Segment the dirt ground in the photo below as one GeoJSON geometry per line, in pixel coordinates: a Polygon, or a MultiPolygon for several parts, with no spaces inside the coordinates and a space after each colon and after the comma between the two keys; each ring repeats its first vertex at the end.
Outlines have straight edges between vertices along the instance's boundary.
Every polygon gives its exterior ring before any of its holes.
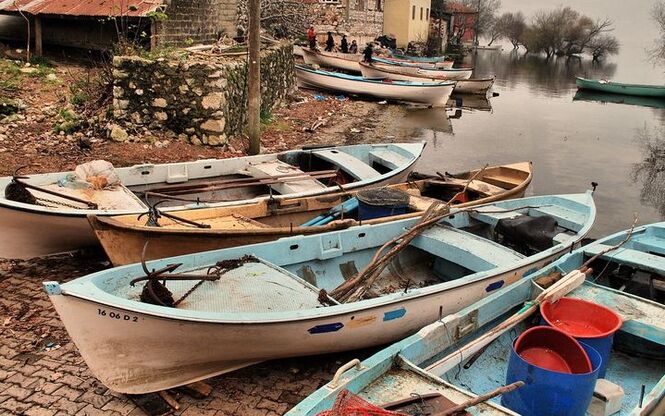
{"type": "MultiPolygon", "coordinates": [[[[137,415],[144,414],[129,397],[112,392],[93,377],[67,333],[42,288],[42,281],[55,280],[64,282],[111,266],[102,253],[91,252],[22,261],[0,260],[0,414],[35,415],[137,415]]],[[[92,75],[84,65],[53,60],[26,67],[10,57],[0,58],[0,105],[5,99],[20,104],[19,111],[8,116],[0,115],[0,175],[9,175],[19,166],[28,165],[21,173],[71,170],[78,164],[97,159],[106,159],[118,167],[147,162],[157,163],[240,156],[244,154],[243,138],[236,138],[226,147],[193,146],[158,132],[151,132],[146,142],[116,143],[107,139],[98,119],[72,131],[59,132],[59,127],[72,119],[71,111],[80,121],[80,108],[72,104],[76,90],[70,86],[92,75]]],[[[181,407],[173,413],[184,415],[266,415],[281,415],[330,379],[338,367],[354,358],[366,358],[372,351],[357,351],[342,354],[282,360],[260,364],[209,380],[213,390],[209,398],[195,399],[181,392],[173,392],[181,407]]],[[[263,126],[262,152],[275,152],[313,144],[339,144],[395,140],[393,128],[400,113],[400,107],[356,100],[310,91],[300,91],[287,106],[275,110],[270,121],[263,126]]]]}

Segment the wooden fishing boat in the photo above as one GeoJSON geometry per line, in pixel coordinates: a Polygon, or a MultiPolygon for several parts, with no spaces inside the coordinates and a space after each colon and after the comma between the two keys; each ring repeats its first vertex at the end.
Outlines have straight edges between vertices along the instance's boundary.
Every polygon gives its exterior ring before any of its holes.
{"type": "Polygon", "coordinates": [[[629,95],[635,96],[658,97],[665,97],[665,85],[657,85],[635,84],[623,83],[606,80],[595,80],[578,77],[576,79],[576,83],[579,89],[599,91],[607,93],[629,95]]]}
{"type": "Polygon", "coordinates": [[[296,64],[296,73],[299,85],[303,87],[313,88],[374,97],[376,98],[407,102],[424,104],[437,107],[444,107],[453,90],[455,83],[450,81],[443,81],[437,84],[402,81],[371,80],[362,77],[314,69],[296,64]]]}
{"type": "Polygon", "coordinates": [[[433,58],[410,56],[400,55],[396,55],[394,54],[390,56],[378,56],[379,58],[384,60],[407,65],[425,68],[441,68],[448,69],[453,67],[454,61],[443,58],[433,58]]]}
{"type": "Polygon", "coordinates": [[[310,196],[339,191],[340,184],[345,190],[359,189],[367,186],[403,182],[422,153],[425,143],[405,143],[328,147],[228,159],[213,159],[190,162],[153,165],[147,164],[109,170],[117,177],[117,184],[96,189],[84,180],[77,180],[76,172],[65,172],[29,175],[17,181],[32,187],[29,191],[37,200],[11,200],[13,177],[0,177],[0,188],[6,193],[0,200],[0,225],[4,237],[0,243],[0,258],[27,258],[77,249],[97,244],[97,240],[88,223],[86,214],[98,215],[141,214],[155,201],[169,199],[161,208],[168,212],[190,209],[233,205],[241,201],[255,201],[273,198],[310,196]]]}
{"type": "MultiPolygon", "coordinates": [[[[446,75],[430,75],[410,70],[404,70],[400,67],[394,66],[368,64],[364,62],[360,62],[361,72],[365,78],[374,79],[389,79],[405,81],[422,82],[437,83],[448,79],[446,75]]],[[[454,89],[454,93],[465,94],[486,94],[493,85],[495,80],[494,76],[480,79],[457,80],[454,89]]]]}
{"type": "MultiPolygon", "coordinates": [[[[588,259],[625,239],[625,231],[582,248],[564,257],[542,270],[456,313],[445,317],[423,328],[416,334],[388,347],[362,362],[355,360],[341,368],[330,383],[326,384],[288,412],[287,416],[312,416],[331,408],[340,393],[346,389],[379,406],[415,396],[426,398],[425,405],[450,401],[450,407],[479,398],[480,403],[465,409],[471,415],[517,415],[503,406],[498,397],[487,400],[483,395],[504,385],[513,339],[532,325],[519,317],[530,311],[539,294],[543,293],[542,282],[551,278],[553,271],[569,276],[588,259]]],[[[614,347],[609,357],[605,379],[620,386],[625,395],[617,415],[652,416],[665,414],[665,366],[652,358],[654,350],[665,350],[665,307],[661,304],[618,290],[595,284],[606,272],[602,264],[591,264],[593,271],[584,283],[584,276],[574,276],[575,283],[560,294],[580,283],[566,297],[586,300],[608,307],[620,316],[623,323],[614,337],[614,347]]],[[[665,276],[665,263],[662,256],[665,251],[665,222],[635,229],[627,245],[603,255],[603,259],[630,268],[636,268],[665,276]]],[[[548,415],[558,414],[555,409],[543,408],[537,414],[548,415]]],[[[576,392],[566,390],[569,386],[559,385],[563,395],[573,396],[576,392]]],[[[434,415],[443,408],[430,408],[434,415]]],[[[599,400],[608,400],[599,394],[599,400]]]]}
{"type": "Polygon", "coordinates": [[[399,69],[401,73],[412,74],[419,74],[434,77],[440,77],[451,80],[463,80],[470,79],[473,72],[473,68],[428,68],[424,66],[418,66],[408,63],[393,61],[378,57],[373,57],[372,62],[373,66],[385,66],[392,70],[399,69]]]}
{"type": "Polygon", "coordinates": [[[312,50],[309,48],[302,48],[303,56],[306,64],[311,65],[317,65],[325,67],[339,69],[354,72],[361,72],[358,63],[362,60],[363,54],[352,54],[337,52],[328,52],[317,50],[312,50]]]}
{"type": "Polygon", "coordinates": [[[431,228],[424,230],[419,218],[360,226],[318,235],[296,236],[265,243],[194,254],[108,269],[66,283],[46,282],[45,287],[65,327],[94,375],[109,388],[123,393],[142,393],[161,390],[196,381],[269,359],[333,352],[379,345],[405,337],[440,316],[452,313],[507,285],[571,250],[592,227],[596,212],[591,192],[580,194],[522,198],[451,211],[431,218],[431,228]],[[371,264],[378,248],[399,238],[403,246],[374,280],[358,280],[358,271],[371,264]],[[172,303],[155,294],[158,281],[164,281],[176,300],[172,303]],[[149,279],[143,298],[155,304],[140,301],[144,279],[149,279]],[[178,268],[186,274],[169,274],[178,268]]]}
{"type": "MultiPolygon", "coordinates": [[[[127,215],[110,217],[91,215],[89,221],[98,239],[112,263],[116,266],[139,262],[142,255],[149,260],[209,250],[226,248],[269,241],[288,236],[314,234],[346,228],[359,224],[358,210],[354,192],[340,192],[331,195],[275,200],[263,200],[226,207],[179,211],[177,219],[161,218],[158,226],[147,225],[145,216],[127,215]],[[332,217],[318,225],[309,225],[307,221],[320,215],[332,217]],[[143,244],[150,239],[149,249],[142,253],[143,244]]],[[[532,178],[532,166],[530,162],[522,162],[434,178],[415,180],[388,186],[410,194],[408,213],[362,221],[363,224],[381,223],[401,219],[419,217],[433,202],[446,202],[455,198],[455,207],[460,208],[511,198],[522,197],[532,178]]]]}

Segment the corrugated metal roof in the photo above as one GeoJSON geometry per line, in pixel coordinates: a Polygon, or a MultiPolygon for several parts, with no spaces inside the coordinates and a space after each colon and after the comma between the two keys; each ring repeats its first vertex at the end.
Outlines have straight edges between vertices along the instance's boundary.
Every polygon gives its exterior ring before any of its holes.
{"type": "Polygon", "coordinates": [[[87,16],[103,17],[110,16],[127,16],[138,17],[157,10],[164,5],[164,0],[0,0],[0,11],[15,12],[19,9],[26,14],[39,15],[54,15],[87,16]]]}

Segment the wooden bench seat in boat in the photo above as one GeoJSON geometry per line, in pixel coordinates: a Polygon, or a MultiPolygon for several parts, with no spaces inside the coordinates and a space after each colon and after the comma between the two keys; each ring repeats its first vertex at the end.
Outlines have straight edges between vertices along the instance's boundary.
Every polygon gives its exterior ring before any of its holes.
{"type": "Polygon", "coordinates": [[[332,163],[338,166],[348,174],[358,180],[368,180],[380,176],[380,173],[363,161],[347,153],[333,149],[326,149],[314,151],[311,153],[322,159],[332,163]]]}
{"type": "Polygon", "coordinates": [[[568,296],[578,298],[603,305],[611,309],[620,315],[624,323],[621,328],[621,331],[635,335],[641,338],[645,338],[658,344],[665,345],[665,315],[662,308],[657,304],[639,297],[588,282],[571,292],[568,296]]]}
{"type": "MultiPolygon", "coordinates": [[[[297,174],[301,173],[306,174],[301,169],[276,159],[271,161],[254,164],[250,164],[245,168],[247,173],[251,176],[257,178],[261,178],[297,174]]],[[[316,191],[326,189],[326,186],[319,181],[313,178],[307,179],[305,178],[301,180],[292,180],[268,185],[279,194],[299,193],[303,192],[316,191]]]]}
{"type": "Polygon", "coordinates": [[[369,152],[370,163],[377,162],[385,167],[393,170],[408,165],[410,161],[410,159],[401,155],[398,153],[391,150],[385,149],[377,149],[369,152]]]}
{"type": "MultiPolygon", "coordinates": [[[[608,260],[612,260],[620,263],[639,268],[639,269],[659,274],[665,276],[665,257],[645,252],[630,248],[620,247],[620,248],[602,255],[601,258],[608,260]]],[[[594,244],[584,249],[584,253],[589,256],[593,256],[612,246],[605,244],[594,244]]]]}
{"type": "Polygon", "coordinates": [[[492,205],[486,205],[481,207],[473,208],[470,214],[471,217],[494,226],[502,219],[506,219],[515,218],[523,214],[516,210],[508,210],[492,205]]]}
{"type": "MultiPolygon", "coordinates": [[[[179,309],[193,310],[211,312],[246,313],[290,311],[314,308],[322,306],[318,299],[320,290],[287,271],[268,262],[259,259],[259,262],[247,262],[240,267],[226,272],[220,280],[204,282],[178,305],[179,309]]],[[[173,293],[174,299],[179,299],[199,281],[167,281],[167,288],[173,293]]]]}
{"type": "MultiPolygon", "coordinates": [[[[271,226],[239,214],[230,214],[232,215],[215,216],[208,218],[204,218],[197,220],[202,223],[210,225],[212,229],[231,230],[247,230],[269,228],[271,226]]],[[[180,223],[173,221],[167,223],[163,219],[161,224],[162,228],[169,228],[182,229],[182,225],[180,223]]]]}
{"type": "Polygon", "coordinates": [[[558,225],[573,231],[578,232],[583,228],[586,222],[586,218],[582,212],[577,211],[560,206],[549,205],[545,205],[537,208],[531,208],[528,214],[535,217],[540,216],[550,216],[557,220],[558,225]]]}
{"type": "Polygon", "coordinates": [[[475,272],[483,271],[517,262],[524,258],[523,255],[509,248],[487,239],[475,235],[466,231],[443,225],[438,225],[425,231],[412,241],[411,245],[442,258],[461,265],[466,268],[475,272]]]}
{"type": "MultiPolygon", "coordinates": [[[[99,190],[91,188],[78,189],[60,186],[57,184],[51,184],[41,187],[63,194],[79,198],[91,202],[96,203],[101,210],[145,210],[147,207],[135,194],[123,185],[119,184],[109,188],[99,190]]],[[[34,190],[29,191],[38,198],[59,202],[55,204],[48,203],[49,206],[61,204],[66,207],[69,206],[83,206],[83,204],[53,195],[34,190]]]]}
{"type": "MultiPolygon", "coordinates": [[[[477,179],[468,183],[468,189],[488,196],[497,195],[501,193],[506,191],[506,189],[511,189],[514,185],[506,188],[502,188],[486,182],[477,179]]],[[[445,181],[439,181],[433,180],[432,183],[448,184],[452,184],[459,185],[462,187],[467,184],[468,180],[452,178],[445,181]]]]}

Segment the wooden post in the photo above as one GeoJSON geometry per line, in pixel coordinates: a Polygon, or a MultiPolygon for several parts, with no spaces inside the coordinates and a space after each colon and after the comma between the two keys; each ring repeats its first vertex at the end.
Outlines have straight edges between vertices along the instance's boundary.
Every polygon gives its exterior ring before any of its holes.
{"type": "Polygon", "coordinates": [[[43,52],[42,43],[42,24],[40,16],[35,16],[34,19],[35,41],[35,56],[42,56],[43,52]]]}
{"type": "Polygon", "coordinates": [[[260,151],[260,109],[261,105],[260,88],[260,0],[249,0],[249,32],[248,45],[249,51],[248,74],[248,124],[249,146],[248,151],[250,155],[257,155],[260,151]]]}

